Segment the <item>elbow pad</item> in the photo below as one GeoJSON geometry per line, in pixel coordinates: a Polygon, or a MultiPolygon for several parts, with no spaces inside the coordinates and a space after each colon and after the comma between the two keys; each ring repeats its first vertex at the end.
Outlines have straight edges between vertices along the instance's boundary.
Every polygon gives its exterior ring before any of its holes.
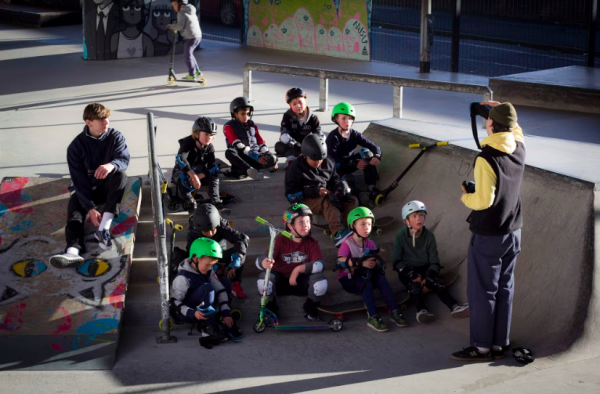
{"type": "Polygon", "coordinates": [[[256,267],[261,271],[265,271],[261,264],[262,260],[268,256],[263,255],[256,258],[255,263],[256,267]]]}
{"type": "Polygon", "coordinates": [[[339,255],[336,259],[336,263],[337,267],[338,267],[342,269],[346,270],[350,268],[348,264],[348,260],[345,261],[340,259],[339,255]]]}
{"type": "Polygon", "coordinates": [[[183,170],[184,170],[186,166],[184,162],[182,160],[179,154],[178,156],[177,154],[176,159],[176,165],[178,169],[183,170]]]}
{"type": "Polygon", "coordinates": [[[288,201],[292,204],[297,204],[302,202],[303,200],[303,192],[302,191],[292,194],[291,193],[287,195],[288,201]]]}
{"type": "Polygon", "coordinates": [[[265,153],[269,151],[268,146],[267,148],[266,144],[263,144],[259,146],[259,152],[261,153],[265,153]]]}
{"type": "Polygon", "coordinates": [[[239,151],[239,150],[243,151],[246,147],[239,139],[237,140],[236,140],[231,144],[233,148],[234,148],[239,151]]]}
{"type": "Polygon", "coordinates": [[[287,133],[282,133],[279,140],[285,144],[294,144],[297,142],[287,133]]]}
{"type": "Polygon", "coordinates": [[[217,163],[215,163],[213,167],[208,170],[208,173],[212,176],[216,176],[214,175],[218,174],[219,168],[217,163]]]}

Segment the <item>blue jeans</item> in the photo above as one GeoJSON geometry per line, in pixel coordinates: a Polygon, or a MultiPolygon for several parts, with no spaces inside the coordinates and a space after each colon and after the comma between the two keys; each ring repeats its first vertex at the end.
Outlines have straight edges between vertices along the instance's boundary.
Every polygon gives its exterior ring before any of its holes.
{"type": "Polygon", "coordinates": [[[371,271],[370,277],[367,279],[357,273],[353,278],[349,278],[346,276],[339,279],[339,280],[344,290],[350,293],[361,295],[369,316],[371,317],[377,314],[377,305],[375,298],[374,290],[378,289],[390,311],[393,311],[399,309],[392,290],[385,276],[371,271]]]}
{"type": "Polygon", "coordinates": [[[517,257],[521,250],[521,230],[517,230],[509,234],[501,236],[487,236],[472,234],[468,252],[468,274],[467,293],[470,310],[470,339],[471,345],[480,347],[505,346],[509,344],[509,340],[514,290],[514,273],[517,257]]]}
{"type": "Polygon", "coordinates": [[[198,47],[201,41],[201,37],[196,39],[186,39],[184,42],[184,57],[185,63],[188,69],[188,74],[195,77],[196,72],[201,70],[198,65],[194,56],[194,51],[196,47],[198,47]]]}

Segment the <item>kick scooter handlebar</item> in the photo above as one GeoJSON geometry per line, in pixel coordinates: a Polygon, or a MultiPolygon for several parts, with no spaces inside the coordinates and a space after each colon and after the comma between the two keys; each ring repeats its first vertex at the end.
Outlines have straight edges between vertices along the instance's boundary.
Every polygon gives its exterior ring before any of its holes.
{"type": "Polygon", "coordinates": [[[448,141],[444,141],[442,142],[438,142],[434,144],[426,145],[420,144],[411,144],[407,147],[412,148],[423,148],[425,149],[430,148],[436,146],[444,146],[449,145],[449,142],[448,141]]]}

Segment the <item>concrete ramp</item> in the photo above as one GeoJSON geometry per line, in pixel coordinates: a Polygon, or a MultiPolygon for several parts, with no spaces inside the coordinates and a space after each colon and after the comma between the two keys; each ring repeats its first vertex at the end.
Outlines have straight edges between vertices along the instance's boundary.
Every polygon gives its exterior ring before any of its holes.
{"type": "Polygon", "coordinates": [[[114,238],[112,250],[104,251],[89,239],[92,230],[86,222],[86,261],[78,268],[57,269],[48,263],[50,256],[63,251],[65,246],[64,232],[67,205],[70,194],[67,189],[70,179],[32,178],[4,178],[0,186],[0,349],[0,370],[13,369],[110,369],[114,364],[130,269],[134,238],[140,203],[140,178],[130,179],[118,216],[113,222],[112,231],[114,238]]]}
{"type": "MultiPolygon", "coordinates": [[[[600,356],[600,266],[598,257],[600,221],[600,199],[597,192],[600,179],[600,146],[553,139],[526,136],[527,163],[521,195],[523,204],[524,224],[522,235],[522,252],[518,259],[516,270],[516,287],[511,340],[514,345],[533,349],[537,357],[543,357],[537,364],[571,361],[600,356]]],[[[442,265],[447,269],[458,267],[460,278],[453,291],[466,300],[466,258],[470,234],[466,220],[470,211],[459,201],[461,181],[473,179],[472,167],[477,152],[469,129],[453,126],[396,119],[370,124],[364,134],[383,148],[384,159],[381,165],[381,189],[390,184],[417,154],[418,150],[407,148],[410,143],[450,140],[451,145],[428,151],[401,182],[382,207],[376,209],[376,215],[400,215],[401,205],[412,199],[423,200],[429,211],[427,226],[435,232],[442,265]]]]}

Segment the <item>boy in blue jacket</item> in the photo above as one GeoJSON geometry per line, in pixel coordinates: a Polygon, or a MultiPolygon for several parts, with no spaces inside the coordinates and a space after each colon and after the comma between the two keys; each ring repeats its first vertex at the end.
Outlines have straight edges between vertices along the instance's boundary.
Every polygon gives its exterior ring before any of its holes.
{"type": "Polygon", "coordinates": [[[80,254],[84,246],[84,225],[87,214],[92,224],[98,229],[93,233],[101,249],[108,250],[112,247],[110,228],[113,218],[119,214],[119,204],[122,200],[127,182],[126,170],[129,164],[130,156],[124,137],[119,131],[109,127],[110,110],[100,103],[91,103],[84,109],[83,118],[86,125],[81,133],[72,141],[67,150],[67,161],[71,178],[70,190],[71,194],[67,210],[67,221],[65,232],[67,245],[65,253],[50,257],[50,262],[54,267],[63,268],[81,264],[84,260],[80,254]],[[105,204],[102,213],[96,209],[98,204],[105,204]]]}
{"type": "MultiPolygon", "coordinates": [[[[332,111],[332,121],[338,125],[336,129],[330,132],[326,140],[328,156],[332,158],[336,164],[336,171],[341,178],[346,180],[345,176],[351,174],[357,170],[363,170],[366,185],[370,200],[374,200],[380,192],[376,187],[376,183],[379,178],[376,167],[381,163],[382,152],[380,148],[356,130],[351,128],[355,120],[355,110],[351,104],[345,102],[341,102],[334,107],[332,111]],[[361,152],[354,154],[357,146],[362,147],[361,152]]],[[[352,182],[348,182],[353,190],[353,194],[358,197],[358,191],[352,182]]]]}

